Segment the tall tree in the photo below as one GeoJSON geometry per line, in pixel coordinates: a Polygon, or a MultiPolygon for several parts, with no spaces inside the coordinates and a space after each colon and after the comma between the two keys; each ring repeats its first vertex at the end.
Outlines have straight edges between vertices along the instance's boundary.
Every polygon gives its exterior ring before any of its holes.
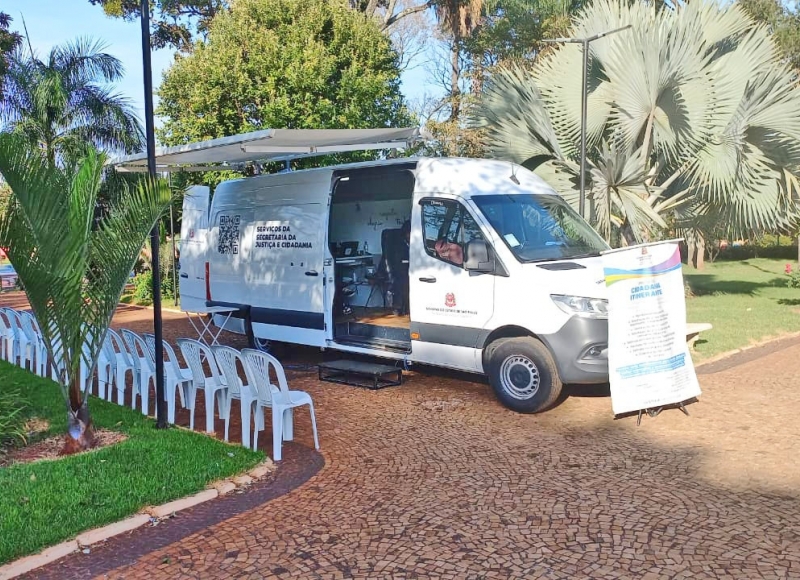
{"type": "MultiPolygon", "coordinates": [[[[207,31],[210,23],[216,14],[227,9],[229,5],[229,0],[150,0],[154,11],[151,20],[151,43],[156,48],[173,47],[183,50],[189,49],[197,34],[204,35],[207,31]]],[[[139,0],[89,0],[92,5],[100,5],[108,16],[133,20],[139,20],[141,4],[139,0]]]]}
{"type": "Polygon", "coordinates": [[[41,331],[50,362],[60,370],[58,379],[69,417],[64,452],[76,452],[93,446],[91,419],[88,406],[88,389],[81,392],[80,365],[93,369],[117,304],[134,263],[149,232],[168,207],[171,198],[167,184],[145,182],[122,193],[103,218],[94,219],[105,156],[90,148],[70,169],[63,169],[49,162],[19,134],[0,134],[0,171],[13,192],[7,211],[0,215],[0,246],[9,248],[8,255],[26,291],[28,299],[41,331]]]}
{"type": "Polygon", "coordinates": [[[121,61],[104,51],[103,44],[86,39],[77,41],[53,48],[44,60],[18,49],[11,57],[5,84],[5,98],[0,104],[0,118],[6,129],[23,135],[32,143],[44,150],[49,160],[53,162],[66,156],[79,156],[82,148],[88,143],[103,149],[132,153],[140,150],[144,143],[144,133],[128,98],[114,92],[112,83],[122,78],[124,71],[121,61]]]}
{"type": "MultiPolygon", "coordinates": [[[[620,233],[629,243],[657,236],[667,227],[667,219],[700,245],[698,259],[702,262],[702,241],[715,224],[725,223],[741,232],[770,228],[789,228],[800,219],[800,92],[794,73],[786,66],[764,26],[756,26],[737,5],[723,7],[709,0],[682,4],[673,10],[658,10],[651,4],[596,0],[576,20],[572,35],[584,37],[632,23],[633,29],[591,43],[588,114],[588,197],[592,221],[608,239],[620,233]]],[[[522,163],[539,173],[576,206],[581,116],[581,49],[567,44],[537,62],[531,73],[520,67],[506,67],[494,75],[475,117],[484,128],[488,147],[496,155],[522,163]]]]}
{"type": "Polygon", "coordinates": [[[162,143],[174,145],[266,128],[358,128],[406,125],[410,120],[401,95],[397,57],[386,38],[375,24],[349,8],[345,0],[237,0],[228,12],[219,13],[211,24],[207,41],[196,43],[190,55],[177,55],[173,66],[165,72],[159,91],[159,113],[165,120],[158,133],[162,143]]]}
{"type": "Polygon", "coordinates": [[[796,70],[800,70],[800,12],[796,3],[785,3],[778,0],[738,0],[737,4],[752,18],[758,23],[766,25],[773,36],[774,40],[783,53],[784,57],[789,65],[796,70]]]}
{"type": "Polygon", "coordinates": [[[485,0],[478,20],[470,27],[471,31],[454,43],[452,35],[446,36],[449,57],[439,58],[440,67],[435,69],[435,81],[445,92],[445,97],[432,105],[433,112],[423,116],[428,118],[427,129],[436,139],[432,149],[440,154],[451,155],[482,156],[483,152],[480,136],[462,117],[461,112],[470,108],[482,91],[483,85],[498,65],[516,61],[529,63],[538,58],[545,45],[543,39],[564,36],[568,31],[571,16],[580,9],[583,0],[507,0],[500,2],[485,0]],[[452,52],[455,47],[458,51],[458,57],[452,52]]]}
{"type": "Polygon", "coordinates": [[[449,89],[450,107],[450,121],[457,121],[460,115],[461,107],[461,91],[460,87],[461,75],[461,59],[462,43],[477,27],[484,8],[484,0],[438,0],[435,5],[436,15],[442,30],[449,37],[450,47],[450,85],[449,89]]]}
{"type": "Polygon", "coordinates": [[[9,58],[21,42],[21,35],[10,30],[11,17],[0,11],[0,101],[3,97],[3,79],[8,70],[9,58]]]}

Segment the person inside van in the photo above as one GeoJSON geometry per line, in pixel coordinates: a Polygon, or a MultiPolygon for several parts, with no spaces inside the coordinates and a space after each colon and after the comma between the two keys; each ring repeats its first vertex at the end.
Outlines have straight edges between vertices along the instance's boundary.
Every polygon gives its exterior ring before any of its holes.
{"type": "Polygon", "coordinates": [[[460,245],[446,240],[443,238],[435,241],[434,249],[439,258],[459,266],[463,265],[463,250],[460,245]]]}
{"type": "Polygon", "coordinates": [[[410,220],[406,220],[401,227],[402,237],[402,243],[398,250],[398,260],[397,275],[395,282],[394,294],[396,298],[396,302],[394,305],[394,315],[404,315],[409,313],[409,263],[410,233],[411,225],[410,220]]]}

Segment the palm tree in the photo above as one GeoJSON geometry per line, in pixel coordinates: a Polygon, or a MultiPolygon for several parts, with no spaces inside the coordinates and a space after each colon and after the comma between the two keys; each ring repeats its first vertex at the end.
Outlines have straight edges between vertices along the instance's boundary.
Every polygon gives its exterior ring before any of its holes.
{"type": "Polygon", "coordinates": [[[458,120],[460,113],[461,90],[459,84],[461,77],[461,42],[474,31],[478,25],[484,6],[484,0],[441,0],[434,3],[436,17],[442,30],[452,38],[450,49],[451,62],[450,79],[450,121],[458,120]]]}
{"type": "MultiPolygon", "coordinates": [[[[766,28],[757,25],[734,4],[726,6],[705,0],[659,9],[655,3],[596,0],[575,21],[571,36],[584,37],[631,24],[633,29],[591,43],[588,107],[587,196],[591,220],[608,239],[620,235],[628,242],[659,237],[668,225],[702,245],[705,236],[721,223],[740,232],[792,226],[800,219],[798,206],[800,159],[800,92],[794,75],[784,64],[766,28]]],[[[494,75],[473,118],[485,130],[486,146],[497,156],[521,163],[537,172],[577,206],[581,89],[581,48],[566,44],[535,63],[532,70],[506,66],[494,75]]]]}
{"type": "Polygon", "coordinates": [[[86,39],[81,39],[74,42],[52,48],[45,61],[19,47],[10,58],[4,89],[4,98],[0,103],[0,120],[6,129],[22,134],[32,143],[42,147],[51,163],[68,155],[79,156],[83,145],[89,142],[98,148],[119,152],[133,153],[142,149],[144,142],[143,130],[129,100],[113,91],[111,84],[122,78],[124,70],[120,60],[104,52],[103,44],[86,39]]]}
{"type": "Polygon", "coordinates": [[[88,369],[93,369],[107,330],[127,279],[147,235],[166,210],[171,200],[170,188],[163,182],[144,182],[121,193],[103,217],[96,219],[95,212],[105,156],[90,148],[68,170],[49,162],[20,135],[0,133],[0,171],[14,194],[0,218],[0,246],[9,248],[8,255],[25,289],[32,309],[40,328],[50,361],[61,370],[59,379],[68,412],[68,431],[64,452],[73,452],[91,447],[93,439],[86,392],[81,392],[80,377],[81,358],[88,369]]]}

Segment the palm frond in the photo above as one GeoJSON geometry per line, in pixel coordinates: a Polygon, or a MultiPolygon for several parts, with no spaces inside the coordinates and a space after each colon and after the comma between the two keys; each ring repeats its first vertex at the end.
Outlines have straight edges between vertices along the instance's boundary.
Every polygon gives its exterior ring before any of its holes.
{"type": "MultiPolygon", "coordinates": [[[[692,228],[705,228],[716,218],[741,231],[791,226],[800,222],[797,182],[800,171],[800,92],[794,74],[781,63],[775,45],[766,28],[754,24],[737,5],[724,5],[708,0],[677,3],[674,8],[659,11],[653,4],[615,0],[595,0],[576,19],[570,35],[578,39],[631,24],[629,30],[597,40],[590,45],[588,137],[589,195],[592,221],[607,237],[615,224],[627,223],[637,236],[657,236],[670,212],[683,221],[696,220],[692,228]]],[[[579,45],[563,45],[537,61],[531,72],[502,68],[493,74],[496,84],[487,91],[476,111],[476,123],[484,128],[488,148],[493,154],[526,163],[554,185],[568,200],[576,199],[575,172],[565,163],[578,161],[582,65],[579,45]]]]}
{"type": "MultiPolygon", "coordinates": [[[[81,359],[92,370],[99,353],[105,334],[127,278],[147,234],[169,206],[171,195],[167,186],[159,182],[143,182],[137,189],[124,192],[105,218],[95,221],[95,211],[105,157],[89,148],[71,172],[50,163],[18,135],[4,134],[0,136],[0,170],[14,193],[9,209],[0,219],[0,243],[9,247],[9,256],[26,290],[31,307],[39,323],[51,361],[65,370],[60,382],[65,390],[72,389],[80,370],[81,359]]],[[[85,404],[86,392],[76,397],[85,404]]],[[[77,394],[70,392],[73,403],[77,394]]]]}

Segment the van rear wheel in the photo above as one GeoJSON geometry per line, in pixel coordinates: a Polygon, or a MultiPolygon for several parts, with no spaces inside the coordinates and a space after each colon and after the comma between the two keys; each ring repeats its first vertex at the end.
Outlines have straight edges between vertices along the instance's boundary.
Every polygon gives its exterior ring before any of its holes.
{"type": "Polygon", "coordinates": [[[553,405],[561,393],[562,385],[554,360],[548,349],[539,340],[529,337],[499,339],[488,346],[488,373],[489,381],[499,401],[508,408],[520,413],[537,413],[545,410],[553,405]]]}
{"type": "Polygon", "coordinates": [[[268,339],[260,338],[255,336],[252,322],[247,318],[244,325],[249,348],[267,353],[274,354],[275,347],[276,343],[268,339]]]}

